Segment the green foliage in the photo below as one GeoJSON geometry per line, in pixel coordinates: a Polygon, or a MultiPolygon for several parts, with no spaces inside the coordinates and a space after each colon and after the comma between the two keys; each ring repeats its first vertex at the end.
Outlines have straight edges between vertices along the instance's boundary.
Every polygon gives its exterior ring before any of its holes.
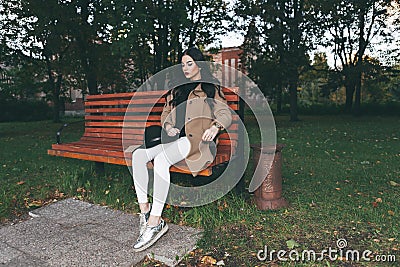
{"type": "Polygon", "coordinates": [[[17,121],[35,121],[49,119],[51,116],[51,109],[46,102],[42,101],[34,100],[27,100],[5,99],[0,99],[0,122],[17,121]]]}
{"type": "Polygon", "coordinates": [[[3,47],[11,46],[20,54],[25,53],[36,59],[46,63],[43,67],[48,76],[49,91],[53,96],[53,101],[57,103],[62,95],[76,85],[86,93],[87,88],[90,94],[120,92],[136,88],[157,71],[176,63],[185,46],[197,45],[203,47],[213,42],[216,35],[224,33],[226,29],[222,22],[228,18],[227,4],[223,0],[175,1],[91,1],[81,0],[75,1],[37,0],[20,1],[12,0],[5,4],[1,3],[0,7],[6,14],[0,25],[7,30],[2,32],[3,47]],[[17,39],[20,45],[14,46],[17,39]],[[86,80],[83,84],[82,77],[86,80]]]}
{"type": "MultiPolygon", "coordinates": [[[[315,103],[313,104],[299,105],[299,115],[311,115],[315,116],[330,115],[345,115],[345,104],[325,103],[315,103]]],[[[360,108],[360,115],[381,115],[383,116],[400,114],[400,102],[390,102],[388,103],[364,103],[360,108]]],[[[283,105],[281,113],[284,114],[288,114],[290,111],[288,105],[283,105]]]]}

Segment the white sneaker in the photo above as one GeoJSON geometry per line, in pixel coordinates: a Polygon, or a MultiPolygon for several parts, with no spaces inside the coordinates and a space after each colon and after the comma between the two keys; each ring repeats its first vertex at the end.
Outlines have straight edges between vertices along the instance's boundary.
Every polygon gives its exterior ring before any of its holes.
{"type": "Polygon", "coordinates": [[[145,230],[146,229],[148,220],[150,215],[150,211],[151,209],[146,213],[140,213],[139,216],[139,221],[140,219],[139,226],[139,238],[142,235],[145,230]]]}
{"type": "Polygon", "coordinates": [[[136,252],[138,252],[142,251],[146,249],[152,245],[168,231],[168,226],[163,219],[161,219],[160,224],[156,226],[148,226],[146,227],[144,232],[141,234],[136,243],[133,247],[136,252]]]}

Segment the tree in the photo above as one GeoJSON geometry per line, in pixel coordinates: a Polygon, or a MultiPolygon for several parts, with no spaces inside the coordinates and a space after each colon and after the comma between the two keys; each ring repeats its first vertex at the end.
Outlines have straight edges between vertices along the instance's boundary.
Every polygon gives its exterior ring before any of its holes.
{"type": "Polygon", "coordinates": [[[361,1],[357,0],[346,1],[338,0],[321,1],[320,7],[323,12],[325,20],[325,24],[330,34],[325,43],[328,46],[332,44],[335,57],[335,68],[343,73],[345,78],[346,98],[345,111],[349,112],[353,111],[355,115],[360,113],[363,58],[373,39],[379,36],[387,38],[392,38],[391,34],[388,30],[389,17],[391,16],[389,11],[393,2],[399,2],[390,0],[365,0],[361,1]],[[354,100],[354,108],[353,105],[353,98],[354,100]]]}
{"type": "Polygon", "coordinates": [[[44,61],[45,67],[48,78],[48,92],[52,97],[54,108],[54,123],[60,120],[59,116],[61,87],[63,74],[63,69],[65,65],[64,58],[70,47],[72,40],[68,34],[69,33],[67,21],[63,19],[63,11],[58,3],[54,1],[46,1],[40,0],[38,1],[14,1],[12,5],[8,5],[8,15],[5,20],[5,25],[8,30],[7,33],[9,38],[16,40],[20,30],[27,33],[19,41],[21,47],[15,49],[21,54],[29,54],[30,60],[44,61]],[[20,21],[25,21],[21,25],[20,21]]]}
{"type": "Polygon", "coordinates": [[[138,79],[143,82],[150,76],[159,71],[177,63],[185,47],[196,45],[200,48],[213,42],[216,35],[224,31],[225,29],[221,22],[227,18],[227,8],[225,3],[221,0],[216,1],[206,0],[198,0],[186,1],[170,0],[166,1],[156,0],[142,0],[129,3],[117,2],[116,6],[122,16],[121,23],[117,30],[119,34],[115,39],[120,40],[120,48],[132,56],[132,68],[137,74],[138,79]]]}
{"type": "Polygon", "coordinates": [[[318,32],[315,21],[318,16],[313,1],[303,0],[239,0],[234,4],[236,5],[235,12],[237,16],[247,21],[251,19],[256,19],[261,37],[262,54],[268,54],[263,58],[275,58],[277,67],[281,74],[279,88],[277,91],[279,96],[282,91],[282,87],[288,84],[290,99],[290,118],[292,122],[298,120],[297,100],[297,96],[299,76],[304,66],[308,65],[307,55],[306,54],[312,47],[312,39],[318,32]]]}
{"type": "Polygon", "coordinates": [[[227,27],[222,23],[225,21],[230,20],[227,4],[224,0],[192,0],[187,2],[187,7],[186,7],[188,19],[187,24],[183,32],[183,39],[186,45],[189,47],[196,45],[207,45],[213,42],[216,35],[226,33],[227,27]]]}
{"type": "Polygon", "coordinates": [[[320,103],[321,98],[325,98],[326,100],[333,88],[329,88],[329,92],[324,92],[328,85],[330,79],[331,71],[327,62],[327,57],[325,53],[315,53],[314,56],[313,61],[309,69],[300,75],[299,79],[300,89],[300,100],[303,105],[310,105],[320,103]]]}
{"type": "Polygon", "coordinates": [[[64,78],[79,80],[82,73],[85,77],[88,90],[90,94],[125,90],[131,84],[136,85],[145,81],[149,76],[162,69],[176,63],[185,45],[196,44],[200,47],[212,42],[215,35],[222,32],[224,28],[221,21],[227,17],[226,6],[222,0],[215,1],[205,0],[189,1],[163,0],[114,1],[110,0],[79,0],[75,1],[59,0],[39,1],[27,0],[11,0],[6,4],[0,4],[0,8],[7,6],[6,25],[10,29],[7,34],[9,43],[23,43],[13,48],[18,51],[38,60],[47,61],[46,67],[49,83],[55,85],[53,92],[56,99],[64,78]],[[23,41],[19,36],[23,33],[23,41]]]}

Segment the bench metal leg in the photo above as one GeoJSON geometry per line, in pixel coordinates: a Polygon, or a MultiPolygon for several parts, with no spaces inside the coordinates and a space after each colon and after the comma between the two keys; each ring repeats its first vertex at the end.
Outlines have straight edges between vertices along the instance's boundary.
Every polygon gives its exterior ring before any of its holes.
{"type": "Polygon", "coordinates": [[[247,193],[245,189],[245,177],[244,174],[236,185],[235,188],[235,193],[238,195],[245,197],[247,194],[245,193],[247,193]]]}
{"type": "Polygon", "coordinates": [[[104,163],[102,162],[95,162],[95,173],[98,175],[103,175],[105,174],[105,170],[104,163]]]}

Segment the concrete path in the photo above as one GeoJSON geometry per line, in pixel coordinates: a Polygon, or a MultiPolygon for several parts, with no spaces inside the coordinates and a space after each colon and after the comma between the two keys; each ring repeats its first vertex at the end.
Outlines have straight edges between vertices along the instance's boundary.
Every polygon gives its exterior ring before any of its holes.
{"type": "Polygon", "coordinates": [[[133,266],[142,260],[148,255],[170,266],[176,265],[183,256],[195,248],[196,243],[201,235],[201,231],[197,229],[169,224],[169,230],[155,245],[140,253],[133,252],[132,246],[138,235],[138,229],[139,219],[138,215],[132,215],[73,199],[67,199],[43,207],[30,212],[31,219],[17,224],[0,228],[0,266],[86,266],[133,266]]]}

